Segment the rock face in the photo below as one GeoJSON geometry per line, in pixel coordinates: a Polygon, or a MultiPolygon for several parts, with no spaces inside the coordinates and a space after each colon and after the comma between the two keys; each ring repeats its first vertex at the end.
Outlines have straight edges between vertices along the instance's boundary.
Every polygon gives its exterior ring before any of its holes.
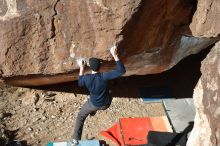
{"type": "Polygon", "coordinates": [[[127,75],[159,73],[172,67],[183,58],[191,54],[196,53],[216,41],[215,39],[205,38],[196,38],[192,36],[189,27],[192,15],[196,6],[196,0],[152,0],[146,1],[142,0],[119,0],[115,1],[109,0],[57,0],[53,1],[49,0],[38,1],[34,0],[0,0],[0,71],[1,75],[6,82],[16,85],[38,85],[58,83],[76,79],[78,70],[75,60],[81,58],[87,59],[90,57],[97,57],[104,60],[102,70],[108,70],[115,67],[108,49],[115,41],[117,43],[121,57],[125,64],[127,69],[127,75]]]}
{"type": "Polygon", "coordinates": [[[202,68],[201,66],[202,75],[194,91],[194,97],[193,95],[195,105],[196,107],[196,114],[194,128],[190,136],[187,146],[219,146],[220,144],[220,42],[218,42],[208,55],[206,59],[202,62],[202,68]]]}
{"type": "MultiPolygon", "coordinates": [[[[219,90],[220,84],[220,42],[218,42],[208,55],[206,59],[202,63],[201,71],[202,75],[194,91],[194,101],[196,108],[196,115],[194,123],[194,127],[186,146],[220,146],[220,88],[219,90]]],[[[219,36],[220,32],[220,0],[198,0],[198,5],[190,27],[194,36],[212,37],[219,36]]]]}
{"type": "Polygon", "coordinates": [[[198,36],[214,37],[220,35],[220,1],[218,0],[198,0],[198,2],[197,9],[193,18],[192,25],[191,23],[190,27],[194,36],[198,36]]]}

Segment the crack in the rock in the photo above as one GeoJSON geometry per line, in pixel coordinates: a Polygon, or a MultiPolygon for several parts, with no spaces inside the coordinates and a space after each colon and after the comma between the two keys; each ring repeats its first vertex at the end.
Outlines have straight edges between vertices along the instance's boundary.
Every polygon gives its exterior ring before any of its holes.
{"type": "Polygon", "coordinates": [[[55,17],[57,14],[57,12],[56,7],[58,3],[60,0],[57,0],[54,5],[54,9],[53,7],[54,11],[54,14],[52,15],[51,24],[51,34],[50,39],[53,39],[56,35],[56,28],[54,22],[55,24],[55,17]]]}
{"type": "Polygon", "coordinates": [[[12,43],[9,47],[5,49],[5,56],[7,56],[11,48],[21,41],[22,39],[23,38],[19,38],[16,42],[12,43]]]}
{"type": "Polygon", "coordinates": [[[207,14],[208,14],[212,7],[213,1],[211,1],[211,2],[208,9],[207,10],[207,14]]]}
{"type": "Polygon", "coordinates": [[[213,1],[211,1],[211,2],[206,10],[205,16],[205,20],[201,23],[205,24],[207,20],[207,17],[209,16],[207,16],[209,13],[212,7],[213,1]]]}

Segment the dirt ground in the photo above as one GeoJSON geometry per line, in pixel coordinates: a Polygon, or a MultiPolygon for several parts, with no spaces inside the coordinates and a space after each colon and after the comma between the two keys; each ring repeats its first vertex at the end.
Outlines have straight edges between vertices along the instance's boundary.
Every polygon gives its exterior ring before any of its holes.
{"type": "MultiPolygon", "coordinates": [[[[12,131],[11,136],[16,136],[15,139],[25,141],[29,145],[46,145],[47,142],[54,141],[66,141],[70,140],[74,126],[76,117],[79,110],[81,106],[87,99],[87,95],[84,95],[68,93],[51,91],[36,90],[25,88],[21,88],[13,87],[2,85],[0,91],[0,117],[1,127],[7,130],[12,131]]],[[[138,117],[157,116],[161,116],[165,114],[161,103],[152,103],[150,104],[144,103],[138,98],[114,97],[112,104],[108,110],[96,112],[98,113],[95,116],[87,118],[84,128],[82,139],[88,139],[94,137],[101,140],[106,140],[105,138],[99,135],[99,131],[105,130],[109,128],[122,117],[138,117]]],[[[110,141],[106,141],[109,145],[113,145],[110,141]]]]}

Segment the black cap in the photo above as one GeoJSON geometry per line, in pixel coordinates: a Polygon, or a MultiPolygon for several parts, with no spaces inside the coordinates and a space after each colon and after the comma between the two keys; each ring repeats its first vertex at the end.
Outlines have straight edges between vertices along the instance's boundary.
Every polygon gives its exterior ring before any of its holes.
{"type": "Polygon", "coordinates": [[[101,64],[99,59],[95,58],[90,58],[89,61],[90,68],[94,71],[97,71],[95,72],[99,71],[100,66],[101,64]]]}

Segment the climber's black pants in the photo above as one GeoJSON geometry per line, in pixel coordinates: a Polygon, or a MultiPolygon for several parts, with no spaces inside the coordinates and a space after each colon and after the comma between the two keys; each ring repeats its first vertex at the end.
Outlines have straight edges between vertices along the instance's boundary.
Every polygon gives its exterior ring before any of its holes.
{"type": "Polygon", "coordinates": [[[96,111],[100,110],[104,110],[108,108],[110,105],[105,106],[101,107],[97,107],[93,105],[89,99],[88,100],[88,101],[83,105],[78,114],[76,121],[73,137],[73,139],[80,140],[81,140],[82,132],[84,123],[88,115],[95,115],[96,111]]]}

